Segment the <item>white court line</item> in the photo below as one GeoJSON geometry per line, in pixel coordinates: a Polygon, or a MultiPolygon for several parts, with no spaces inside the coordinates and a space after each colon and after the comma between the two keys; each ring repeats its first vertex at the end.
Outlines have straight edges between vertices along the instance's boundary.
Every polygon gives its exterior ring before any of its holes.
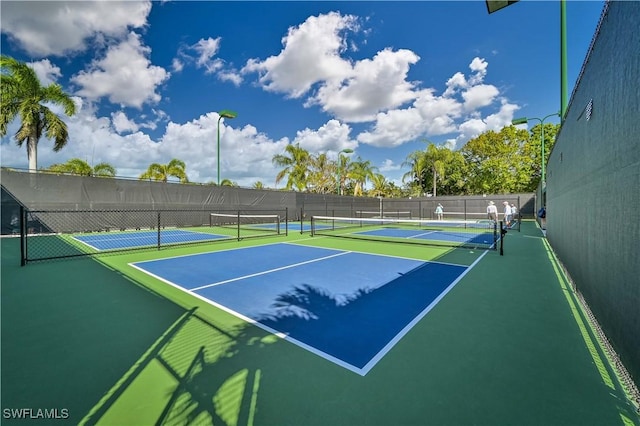
{"type": "Polygon", "coordinates": [[[344,255],[352,252],[349,251],[342,252],[306,261],[293,264],[264,271],[230,279],[190,289],[191,291],[195,291],[200,290],[206,288],[241,280],[248,278],[264,275],[275,272],[299,266],[316,262],[344,255]]]}
{"type": "Polygon", "coordinates": [[[426,232],[414,235],[405,238],[409,239],[418,238],[422,236],[432,234],[440,231],[428,231],[430,232],[426,232]]]}

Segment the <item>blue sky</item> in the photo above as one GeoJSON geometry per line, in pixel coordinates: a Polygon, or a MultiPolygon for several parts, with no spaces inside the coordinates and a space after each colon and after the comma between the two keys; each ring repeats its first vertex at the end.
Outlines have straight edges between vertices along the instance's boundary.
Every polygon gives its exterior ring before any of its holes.
{"type": "MultiPolygon", "coordinates": [[[[218,111],[234,110],[239,116],[221,121],[221,176],[249,188],[256,180],[273,189],[278,170],[270,160],[292,142],[314,153],[326,152],[334,158],[341,149],[354,148],[353,159],[368,160],[390,179],[398,183],[408,168],[401,166],[410,152],[426,148],[426,141],[459,149],[468,140],[488,130],[499,130],[517,116],[543,117],[560,109],[559,1],[523,0],[489,16],[484,1],[271,2],[221,1],[28,2],[1,1],[1,53],[31,63],[44,84],[59,83],[78,105],[76,117],[66,118],[71,139],[64,149],[54,154],[51,140],[40,140],[38,152],[39,169],[77,157],[94,164],[105,161],[116,167],[118,176],[137,177],[153,162],[167,163],[174,157],[186,162],[189,179],[198,183],[217,180],[217,133],[218,111]]],[[[567,1],[568,72],[569,92],[573,89],[603,7],[603,1],[567,1]]],[[[1,166],[27,168],[26,147],[18,148],[12,138],[20,123],[13,122],[1,144],[1,166]]]]}

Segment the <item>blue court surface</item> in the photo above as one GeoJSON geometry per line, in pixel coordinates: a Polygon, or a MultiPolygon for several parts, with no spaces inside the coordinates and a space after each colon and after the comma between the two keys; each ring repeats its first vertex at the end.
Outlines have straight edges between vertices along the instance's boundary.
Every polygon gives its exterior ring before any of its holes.
{"type": "MultiPolygon", "coordinates": [[[[158,231],[135,231],[137,232],[117,233],[109,233],[74,236],[73,238],[96,250],[108,250],[138,247],[155,246],[158,242],[158,231]]],[[[161,231],[160,236],[162,244],[205,241],[214,240],[224,238],[229,238],[228,236],[198,232],[171,229],[161,231]]]]}
{"type": "Polygon", "coordinates": [[[363,376],[452,288],[471,267],[396,257],[313,247],[284,243],[259,246],[133,263],[132,266],[195,295],[249,322],[253,323],[335,363],[363,376]]]}
{"type": "Polygon", "coordinates": [[[367,231],[357,232],[357,234],[363,235],[411,239],[419,239],[459,243],[464,244],[480,244],[486,246],[492,246],[494,243],[493,234],[489,232],[485,233],[474,233],[450,231],[426,230],[415,230],[403,229],[386,228],[367,231]]]}

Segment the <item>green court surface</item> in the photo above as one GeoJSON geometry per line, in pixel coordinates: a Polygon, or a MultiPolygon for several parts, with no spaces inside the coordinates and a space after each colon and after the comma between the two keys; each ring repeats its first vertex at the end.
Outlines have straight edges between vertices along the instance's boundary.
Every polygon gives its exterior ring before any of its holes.
{"type": "Polygon", "coordinates": [[[2,238],[1,302],[2,424],[25,424],[43,411],[56,409],[61,418],[44,420],[40,424],[171,425],[640,425],[635,406],[631,403],[535,222],[524,222],[521,231],[507,233],[504,257],[491,250],[365,375],[358,375],[128,265],[132,262],[286,241],[324,247],[467,265],[478,259],[482,251],[314,237],[293,232],[283,236],[104,255],[93,258],[38,262],[20,268],[19,244],[16,238],[2,238]],[[18,420],[13,413],[26,408],[31,419],[18,420]]]}

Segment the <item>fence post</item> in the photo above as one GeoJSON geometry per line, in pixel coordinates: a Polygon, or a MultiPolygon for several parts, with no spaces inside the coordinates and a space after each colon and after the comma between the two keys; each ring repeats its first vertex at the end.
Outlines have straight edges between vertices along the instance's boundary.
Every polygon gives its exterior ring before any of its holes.
{"type": "Polygon", "coordinates": [[[159,210],[157,213],[157,249],[160,250],[161,246],[161,229],[160,231],[161,223],[161,213],[159,210]]]}

